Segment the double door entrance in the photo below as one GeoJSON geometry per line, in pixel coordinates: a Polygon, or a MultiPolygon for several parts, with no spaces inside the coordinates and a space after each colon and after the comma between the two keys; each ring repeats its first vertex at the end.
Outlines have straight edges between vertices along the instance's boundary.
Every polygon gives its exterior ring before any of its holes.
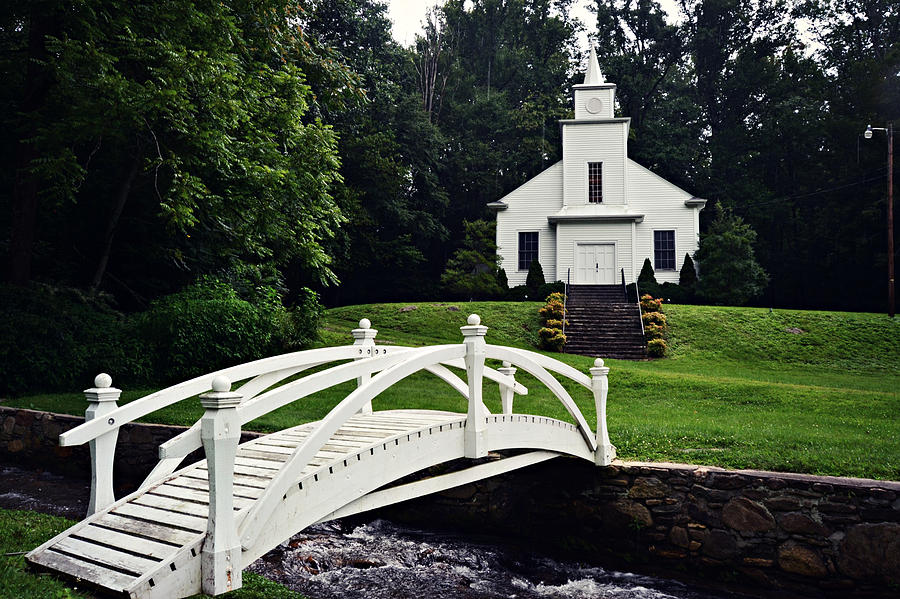
{"type": "Polygon", "coordinates": [[[575,254],[575,284],[589,285],[602,284],[615,284],[615,243],[576,243],[575,254]]]}

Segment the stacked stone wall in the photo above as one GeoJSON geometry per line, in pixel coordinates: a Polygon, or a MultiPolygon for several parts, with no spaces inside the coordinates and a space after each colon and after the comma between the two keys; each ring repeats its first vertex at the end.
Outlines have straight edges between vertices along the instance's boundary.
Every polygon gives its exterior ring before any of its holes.
{"type": "Polygon", "coordinates": [[[807,597],[900,597],[900,483],[896,482],[754,471],[730,471],[718,468],[673,464],[617,462],[608,468],[597,468],[573,459],[560,459],[387,509],[385,516],[420,525],[496,531],[516,536],[538,548],[558,550],[584,561],[640,569],[677,578],[715,580],[732,583],[767,597],[776,591],[807,597]]]}

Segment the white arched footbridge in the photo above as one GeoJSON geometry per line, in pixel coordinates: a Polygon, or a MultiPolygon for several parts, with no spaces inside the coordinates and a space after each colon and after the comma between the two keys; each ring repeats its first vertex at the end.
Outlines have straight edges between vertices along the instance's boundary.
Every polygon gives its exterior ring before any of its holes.
{"type": "Polygon", "coordinates": [[[240,587],[242,569],[271,549],[313,523],[362,512],[475,481],[566,454],[607,466],[616,455],[606,430],[607,369],[599,359],[588,376],[555,359],[526,350],[487,344],[479,317],[473,314],[462,329],[463,343],[415,348],[375,345],[376,332],[365,318],[353,332],[354,345],[296,352],[232,367],[170,387],[120,407],[116,403],[120,394],[107,375],[99,375],[86,395],[90,402],[85,423],[59,436],[61,445],[90,444],[93,470],[88,518],[27,554],[29,563],[129,597],[174,599],[204,592],[214,596],[240,587]],[[136,492],[116,501],[112,489],[112,466],[119,426],[198,394],[206,412],[197,424],[160,446],[158,464],[136,492]],[[468,399],[467,414],[424,410],[372,411],[372,400],[390,386],[423,369],[437,375],[468,399]],[[322,419],[239,444],[241,426],[272,411],[320,391],[356,378],[358,386],[322,419]],[[514,395],[528,392],[514,377],[518,368],[527,372],[550,389],[567,410],[573,422],[513,412],[514,395]],[[500,450],[524,450],[496,460],[479,461],[465,470],[392,486],[395,481],[432,466],[460,458],[481,458],[500,450]],[[569,393],[551,372],[574,381],[593,393],[597,414],[597,433],[592,431],[569,393]],[[499,383],[503,413],[491,414],[481,400],[484,378],[499,383]],[[202,446],[206,460],[178,469],[185,456],[202,446]],[[503,362],[496,370],[485,366],[486,358],[503,362]],[[317,367],[315,373],[296,378],[300,372],[317,367]],[[450,369],[465,369],[465,380],[450,369]],[[233,392],[231,381],[245,381],[233,392]]]}

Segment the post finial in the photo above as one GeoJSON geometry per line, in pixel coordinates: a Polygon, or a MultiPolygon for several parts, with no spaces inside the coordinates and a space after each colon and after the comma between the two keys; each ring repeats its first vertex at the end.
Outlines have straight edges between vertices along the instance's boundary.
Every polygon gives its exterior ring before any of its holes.
{"type": "Polygon", "coordinates": [[[594,362],[594,366],[597,367],[602,367],[604,366],[604,362],[602,358],[596,358],[594,362]]]}
{"type": "Polygon", "coordinates": [[[359,328],[364,329],[370,329],[371,327],[371,322],[370,320],[366,318],[362,318],[359,322],[359,328]]]}
{"type": "Polygon", "coordinates": [[[475,326],[480,325],[481,321],[481,319],[479,315],[473,313],[473,314],[469,315],[467,319],[467,324],[471,326],[475,326]]]}
{"type": "Polygon", "coordinates": [[[230,391],[231,387],[231,382],[227,376],[221,375],[217,375],[213,380],[211,385],[212,391],[222,393],[230,391]]]}
{"type": "Polygon", "coordinates": [[[101,373],[96,376],[94,380],[94,384],[95,388],[110,388],[112,384],[112,379],[110,375],[106,373],[101,373]]]}

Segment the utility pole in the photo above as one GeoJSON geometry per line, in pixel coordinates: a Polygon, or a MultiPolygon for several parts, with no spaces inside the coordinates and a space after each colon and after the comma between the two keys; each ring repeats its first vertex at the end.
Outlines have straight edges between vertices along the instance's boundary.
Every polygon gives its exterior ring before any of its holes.
{"type": "Polygon", "coordinates": [[[885,131],[887,138],[887,220],[888,242],[888,311],[889,317],[893,318],[895,314],[895,286],[894,253],[893,212],[893,122],[888,122],[887,127],[881,128],[868,126],[864,133],[865,139],[871,139],[874,130],[885,131]]]}

